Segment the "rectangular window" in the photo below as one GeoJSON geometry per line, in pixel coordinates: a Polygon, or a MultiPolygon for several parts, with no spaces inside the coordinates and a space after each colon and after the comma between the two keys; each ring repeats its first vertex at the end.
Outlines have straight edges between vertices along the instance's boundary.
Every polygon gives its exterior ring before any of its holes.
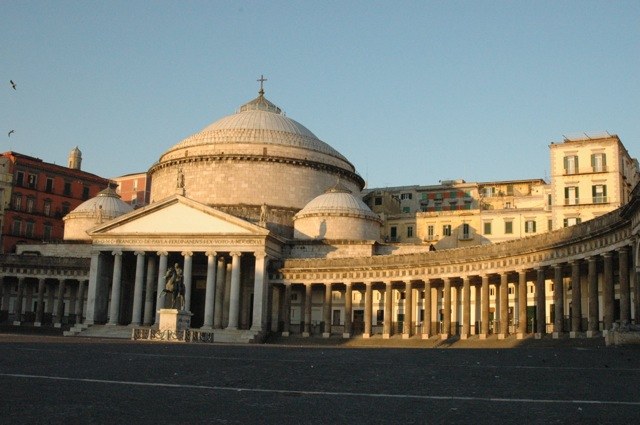
{"type": "Polygon", "coordinates": [[[565,218],[563,221],[563,223],[564,227],[568,227],[573,225],[578,224],[582,221],[581,220],[579,217],[572,217],[570,218],[565,218]]]}
{"type": "Polygon", "coordinates": [[[403,207],[402,210],[403,213],[410,213],[410,207],[403,207]]]}
{"type": "Polygon", "coordinates": [[[507,196],[513,196],[514,194],[514,185],[512,184],[508,184],[506,187],[506,192],[507,196]]]}
{"type": "Polygon", "coordinates": [[[22,171],[18,171],[16,175],[16,186],[23,186],[24,182],[24,174],[22,171]]]}
{"type": "Polygon", "coordinates": [[[493,197],[495,193],[495,188],[493,187],[485,187],[484,190],[484,196],[487,197],[493,197]]]}
{"type": "Polygon", "coordinates": [[[565,174],[577,174],[579,169],[578,164],[578,156],[574,155],[570,155],[572,156],[565,156],[564,159],[564,166],[565,174]]]}
{"type": "Polygon", "coordinates": [[[434,236],[434,226],[432,225],[428,225],[427,230],[428,241],[429,240],[433,240],[434,236]]]}
{"type": "Polygon", "coordinates": [[[451,225],[443,225],[443,231],[442,229],[443,236],[451,236],[451,225]]]}
{"type": "Polygon", "coordinates": [[[33,237],[34,233],[34,231],[35,223],[31,221],[27,221],[26,223],[25,236],[30,238],[33,237]]]}
{"type": "Polygon", "coordinates": [[[382,205],[382,197],[375,197],[374,200],[374,205],[382,205]]]}
{"type": "Polygon", "coordinates": [[[30,174],[28,177],[28,187],[31,188],[36,188],[37,184],[37,176],[33,174],[30,174]]]}
{"type": "Polygon", "coordinates": [[[553,227],[553,223],[552,219],[549,219],[547,222],[547,230],[550,231],[551,231],[553,227]]]}
{"type": "Polygon", "coordinates": [[[67,196],[70,196],[71,194],[71,182],[65,182],[64,185],[63,194],[67,196]]]}
{"type": "Polygon", "coordinates": [[[339,310],[333,310],[333,314],[332,319],[333,317],[332,324],[335,326],[340,325],[341,311],[339,310]]]}
{"type": "Polygon", "coordinates": [[[505,234],[512,234],[513,232],[513,222],[511,221],[505,221],[505,234]]]}
{"type": "Polygon", "coordinates": [[[22,210],[22,197],[20,194],[16,194],[15,196],[14,194],[14,208],[17,212],[18,211],[22,210]]]}
{"type": "Polygon", "coordinates": [[[534,220],[527,220],[525,223],[525,233],[536,233],[536,221],[534,220]]]}
{"type": "Polygon", "coordinates": [[[21,220],[14,220],[13,224],[12,225],[12,234],[16,236],[19,236],[21,233],[21,224],[22,226],[21,220]]]}
{"type": "Polygon", "coordinates": [[[46,216],[50,216],[51,214],[51,202],[50,200],[46,200],[44,201],[43,210],[43,214],[46,216]]]}
{"type": "Polygon", "coordinates": [[[65,201],[62,205],[62,214],[65,215],[69,213],[70,209],[70,204],[66,202],[65,201]]]}
{"type": "Polygon", "coordinates": [[[378,309],[376,315],[376,319],[377,325],[382,325],[384,321],[384,310],[380,309],[378,309]]]}
{"type": "Polygon", "coordinates": [[[462,239],[470,239],[471,237],[471,232],[470,225],[467,223],[463,223],[462,228],[462,239]]]}
{"type": "Polygon", "coordinates": [[[595,172],[602,172],[606,171],[606,154],[604,153],[599,153],[595,154],[591,154],[591,161],[592,171],[595,172]]]}
{"type": "Polygon", "coordinates": [[[426,200],[428,199],[427,194],[428,193],[421,193],[421,200],[426,200]]]}
{"type": "Polygon", "coordinates": [[[31,197],[28,197],[26,201],[26,212],[29,213],[33,213],[35,199],[31,197]]]}
{"type": "Polygon", "coordinates": [[[578,205],[579,203],[579,188],[576,186],[568,186],[570,187],[565,187],[564,192],[565,190],[565,205],[578,205]]]}
{"type": "Polygon", "coordinates": [[[390,236],[394,241],[397,237],[397,227],[395,226],[391,226],[390,231],[390,236]]]}
{"type": "Polygon", "coordinates": [[[47,178],[46,181],[45,191],[48,193],[52,193],[53,191],[53,179],[51,178],[47,178]]]}
{"type": "Polygon", "coordinates": [[[89,197],[89,187],[85,187],[87,186],[83,187],[82,198],[83,200],[87,200],[89,197]]]}
{"type": "Polygon", "coordinates": [[[48,240],[52,238],[52,228],[51,224],[44,224],[44,229],[43,238],[46,240],[48,240]]]}
{"type": "Polygon", "coordinates": [[[607,203],[607,196],[606,185],[595,185],[593,186],[592,187],[592,192],[593,202],[594,204],[603,203],[607,203]]]}
{"type": "Polygon", "coordinates": [[[413,237],[413,226],[408,226],[407,229],[407,237],[409,238],[413,237]]]}
{"type": "Polygon", "coordinates": [[[492,233],[492,229],[491,222],[485,222],[483,225],[483,233],[486,235],[491,235],[492,233]]]}
{"type": "Polygon", "coordinates": [[[411,200],[412,198],[412,193],[402,193],[400,197],[401,200],[411,200]]]}

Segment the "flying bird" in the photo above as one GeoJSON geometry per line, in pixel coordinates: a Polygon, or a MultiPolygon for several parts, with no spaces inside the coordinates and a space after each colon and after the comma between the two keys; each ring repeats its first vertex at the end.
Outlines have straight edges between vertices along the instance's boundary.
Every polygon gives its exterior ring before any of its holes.
{"type": "Polygon", "coordinates": [[[8,133],[8,137],[11,137],[11,134],[15,132],[15,130],[10,130],[8,133]]]}
{"type": "Polygon", "coordinates": [[[13,89],[16,90],[16,83],[12,80],[10,80],[10,83],[13,89]]]}

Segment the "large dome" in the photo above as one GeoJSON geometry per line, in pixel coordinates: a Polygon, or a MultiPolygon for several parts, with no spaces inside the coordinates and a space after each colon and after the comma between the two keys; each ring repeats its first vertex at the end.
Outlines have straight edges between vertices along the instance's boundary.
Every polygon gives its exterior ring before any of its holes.
{"type": "Polygon", "coordinates": [[[306,127],[283,114],[282,110],[265,98],[262,89],[258,97],[240,107],[236,113],[222,118],[168,149],[149,170],[152,183],[150,201],[154,202],[177,193],[251,221],[258,222],[261,205],[267,205],[269,213],[267,227],[285,236],[291,236],[293,215],[338,179],[351,191],[358,192],[363,188],[364,182],[350,162],[336,150],[318,138],[306,127]]]}

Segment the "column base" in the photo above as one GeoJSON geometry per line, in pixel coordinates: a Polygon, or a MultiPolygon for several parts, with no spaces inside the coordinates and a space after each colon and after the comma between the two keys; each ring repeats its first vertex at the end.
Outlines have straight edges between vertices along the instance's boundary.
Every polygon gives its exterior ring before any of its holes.
{"type": "Polygon", "coordinates": [[[385,339],[390,339],[390,334],[386,333],[387,334],[383,333],[382,338],[385,339]]]}
{"type": "Polygon", "coordinates": [[[506,339],[507,335],[503,333],[499,333],[501,334],[498,334],[498,338],[499,340],[503,340],[506,339]]]}
{"type": "Polygon", "coordinates": [[[599,332],[597,331],[587,331],[586,333],[586,337],[588,338],[592,338],[597,337],[599,332]]]}
{"type": "Polygon", "coordinates": [[[351,338],[351,334],[349,333],[343,333],[342,336],[343,339],[347,339],[351,338]]]}
{"type": "Polygon", "coordinates": [[[322,334],[322,337],[325,338],[329,338],[331,334],[326,332],[322,334]]]}
{"type": "Polygon", "coordinates": [[[573,339],[578,338],[580,337],[580,333],[575,331],[571,331],[569,334],[569,338],[573,339]]]}
{"type": "Polygon", "coordinates": [[[542,339],[542,335],[544,334],[541,333],[535,333],[534,336],[535,339],[542,339]]]}
{"type": "Polygon", "coordinates": [[[607,336],[610,331],[605,329],[605,330],[602,331],[602,336],[605,337],[607,336]]]}
{"type": "Polygon", "coordinates": [[[552,337],[554,339],[560,339],[564,334],[565,333],[559,332],[553,332],[552,337]]]}
{"type": "Polygon", "coordinates": [[[40,327],[42,326],[41,322],[34,322],[34,327],[40,327]]]}
{"type": "Polygon", "coordinates": [[[363,339],[369,339],[371,336],[371,334],[369,333],[363,333],[362,336],[363,339]]]}
{"type": "Polygon", "coordinates": [[[15,326],[21,326],[21,322],[19,321],[13,321],[12,325],[13,324],[15,326]]]}
{"type": "Polygon", "coordinates": [[[461,340],[467,340],[469,337],[469,335],[467,334],[461,334],[460,337],[461,340]]]}
{"type": "Polygon", "coordinates": [[[202,331],[206,331],[208,332],[213,331],[213,327],[210,325],[204,325],[198,330],[202,331]]]}
{"type": "Polygon", "coordinates": [[[487,339],[487,335],[486,333],[483,333],[479,334],[479,339],[482,340],[483,340],[487,339]]]}
{"type": "Polygon", "coordinates": [[[520,340],[524,339],[525,335],[524,333],[517,333],[516,335],[516,339],[519,340],[520,340]]]}
{"type": "Polygon", "coordinates": [[[54,326],[54,328],[61,328],[62,324],[61,326],[61,323],[55,323],[54,326]]]}
{"type": "Polygon", "coordinates": [[[402,339],[408,339],[412,336],[409,334],[402,334],[402,339]]]}
{"type": "Polygon", "coordinates": [[[139,323],[130,323],[128,326],[130,328],[139,327],[142,325],[139,323]]]}
{"type": "Polygon", "coordinates": [[[282,332],[281,336],[284,337],[288,337],[290,336],[290,332],[288,331],[284,331],[286,332],[282,332]]]}
{"type": "Polygon", "coordinates": [[[424,334],[422,334],[422,339],[430,339],[430,335],[426,333],[424,334]]]}
{"type": "Polygon", "coordinates": [[[302,335],[302,337],[306,337],[304,338],[310,337],[310,333],[308,332],[303,332],[302,335]]]}
{"type": "Polygon", "coordinates": [[[449,338],[451,336],[447,333],[443,333],[439,335],[441,340],[445,340],[449,338]]]}

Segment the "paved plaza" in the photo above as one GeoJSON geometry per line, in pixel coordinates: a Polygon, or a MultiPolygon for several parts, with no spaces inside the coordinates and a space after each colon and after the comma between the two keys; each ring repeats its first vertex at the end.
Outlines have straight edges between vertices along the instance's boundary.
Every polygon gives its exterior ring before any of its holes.
{"type": "Polygon", "coordinates": [[[298,339],[253,346],[134,342],[123,340],[0,334],[0,422],[5,423],[90,424],[123,423],[149,424],[216,423],[232,424],[239,423],[404,423],[636,423],[640,413],[640,346],[606,347],[598,339],[580,343],[528,340],[518,344],[498,341],[438,344],[436,348],[416,347],[396,348],[393,341],[367,341],[367,348],[350,342],[347,347],[336,340],[322,342],[298,339]]]}

